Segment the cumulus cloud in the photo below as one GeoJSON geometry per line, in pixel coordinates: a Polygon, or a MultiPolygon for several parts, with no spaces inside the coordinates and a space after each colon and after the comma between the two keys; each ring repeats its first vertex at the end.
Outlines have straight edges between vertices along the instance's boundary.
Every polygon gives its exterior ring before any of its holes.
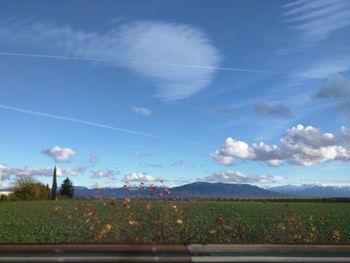
{"type": "Polygon", "coordinates": [[[322,134],[319,129],[311,126],[304,127],[303,125],[298,125],[288,130],[280,140],[280,145],[269,145],[262,142],[258,144],[254,144],[250,145],[244,142],[235,140],[230,137],[226,139],[225,145],[211,154],[213,160],[222,165],[232,165],[235,159],[239,159],[257,161],[262,161],[271,166],[279,166],[285,161],[295,165],[310,166],[318,163],[322,163],[330,161],[350,161],[350,144],[348,139],[349,131],[346,127],[341,128],[341,133],[337,137],[331,133],[326,133],[322,134]]]}
{"type": "Polygon", "coordinates": [[[305,127],[299,125],[287,131],[286,135],[281,139],[281,143],[283,148],[284,153],[289,162],[294,164],[306,166],[310,166],[316,163],[322,163],[327,161],[339,159],[341,156],[342,146],[338,146],[334,135],[330,133],[321,134],[319,130],[311,126],[305,127]]]}
{"type": "Polygon", "coordinates": [[[180,166],[184,164],[185,163],[184,160],[176,160],[172,162],[171,166],[175,167],[176,166],[180,166]]]}
{"type": "Polygon", "coordinates": [[[58,146],[51,147],[53,148],[43,150],[42,153],[53,159],[56,163],[59,163],[70,162],[71,158],[71,157],[75,155],[75,151],[73,149],[69,148],[62,148],[59,146],[58,146]]]}
{"type": "Polygon", "coordinates": [[[278,182],[283,179],[283,177],[277,176],[268,175],[250,176],[247,175],[238,171],[233,171],[229,170],[224,172],[218,173],[214,173],[210,176],[206,177],[205,180],[209,182],[213,182],[234,183],[244,183],[263,184],[269,184],[278,182]]]}
{"type": "Polygon", "coordinates": [[[267,103],[259,103],[255,105],[254,106],[254,110],[258,115],[274,118],[289,118],[292,116],[291,112],[285,105],[279,104],[275,105],[271,105],[267,103]]]}
{"type": "Polygon", "coordinates": [[[132,173],[127,174],[129,175],[125,175],[124,180],[126,182],[152,182],[157,181],[157,179],[149,174],[145,172],[134,172],[132,173]]]}
{"type": "Polygon", "coordinates": [[[39,52],[45,51],[54,54],[60,54],[61,56],[51,56],[57,59],[70,57],[91,58],[86,61],[93,60],[100,63],[107,63],[112,67],[125,68],[151,81],[157,89],[155,96],[165,100],[178,100],[190,97],[210,84],[221,61],[221,56],[204,31],[199,28],[185,24],[150,21],[140,21],[124,23],[113,29],[104,33],[91,32],[75,29],[68,25],[64,26],[59,26],[55,24],[29,20],[17,21],[1,20],[0,25],[0,37],[2,41],[10,46],[16,45],[21,47],[26,46],[39,52]]]}
{"type": "Polygon", "coordinates": [[[322,99],[333,99],[335,103],[335,108],[346,116],[350,118],[350,81],[339,74],[333,74],[328,78],[328,82],[319,89],[316,95],[317,98],[322,99]]]}
{"type": "Polygon", "coordinates": [[[133,111],[145,117],[149,117],[152,116],[153,113],[152,112],[149,108],[145,107],[135,107],[137,106],[133,107],[133,111]]]}
{"type": "Polygon", "coordinates": [[[229,166],[233,164],[235,158],[228,155],[223,154],[225,153],[220,152],[220,150],[216,150],[216,151],[210,154],[213,160],[222,165],[224,165],[229,166]]]}
{"type": "Polygon", "coordinates": [[[211,152],[211,157],[216,161],[221,164],[226,165],[231,165],[233,162],[235,158],[247,159],[251,159],[254,157],[254,153],[252,149],[250,148],[248,144],[242,141],[237,141],[230,137],[228,137],[224,146],[222,146],[220,150],[217,150],[212,153],[211,152]]]}
{"type": "MultiPolygon", "coordinates": [[[[1,173],[0,179],[4,180],[6,179],[10,179],[11,176],[23,175],[26,176],[40,176],[51,177],[53,174],[53,168],[47,167],[32,167],[28,166],[12,167],[8,167],[0,165],[0,175],[1,173]]],[[[77,176],[81,174],[85,173],[86,169],[83,165],[75,168],[57,168],[57,176],[77,176]]]]}
{"type": "Polygon", "coordinates": [[[117,170],[96,170],[91,172],[91,178],[95,179],[99,179],[103,178],[111,180],[116,180],[116,176],[120,174],[121,173],[117,170]]]}

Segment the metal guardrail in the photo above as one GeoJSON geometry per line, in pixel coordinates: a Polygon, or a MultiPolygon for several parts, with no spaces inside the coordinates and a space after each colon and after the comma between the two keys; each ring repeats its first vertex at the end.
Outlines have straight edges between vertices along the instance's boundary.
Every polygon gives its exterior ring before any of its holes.
{"type": "Polygon", "coordinates": [[[0,262],[110,262],[214,262],[350,262],[350,245],[336,245],[272,244],[208,244],[206,245],[196,244],[185,245],[179,244],[81,244],[73,243],[75,244],[0,244],[0,262]]]}

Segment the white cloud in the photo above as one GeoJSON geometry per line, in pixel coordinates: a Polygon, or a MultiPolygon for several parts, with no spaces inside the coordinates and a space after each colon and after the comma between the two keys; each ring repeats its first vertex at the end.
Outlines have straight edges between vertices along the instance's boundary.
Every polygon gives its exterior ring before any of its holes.
{"type": "Polygon", "coordinates": [[[270,166],[280,166],[283,162],[282,160],[274,159],[269,159],[271,160],[267,160],[266,163],[270,166]]]}
{"type": "Polygon", "coordinates": [[[157,181],[157,179],[149,174],[144,172],[134,172],[127,175],[125,175],[124,180],[126,182],[152,182],[157,181]]]}
{"type": "MultiPolygon", "coordinates": [[[[60,169],[62,168],[57,168],[57,176],[79,176],[77,175],[85,173],[86,169],[86,167],[82,166],[74,168],[68,168],[60,169]]],[[[51,175],[46,175],[49,176],[51,175]]],[[[51,174],[52,176],[52,173],[51,174]]]]}
{"type": "Polygon", "coordinates": [[[157,62],[157,64],[151,65],[145,65],[133,63],[126,64],[126,67],[136,72],[153,80],[158,87],[158,91],[156,96],[167,100],[175,100],[187,98],[191,96],[210,84],[215,72],[213,67],[217,67],[221,59],[216,49],[202,30],[183,24],[144,21],[140,22],[126,24],[120,27],[116,35],[122,60],[127,61],[137,61],[157,62]],[[194,65],[201,66],[201,69],[174,67],[169,67],[165,65],[169,63],[175,65],[194,65]]]}
{"type": "Polygon", "coordinates": [[[116,180],[116,176],[120,174],[121,173],[117,170],[94,170],[96,171],[92,171],[91,176],[94,179],[98,179],[103,178],[111,180],[116,180]]]}
{"type": "Polygon", "coordinates": [[[42,153],[53,159],[56,163],[70,162],[71,158],[71,157],[75,155],[75,151],[73,149],[69,148],[62,148],[59,146],[58,146],[51,147],[53,148],[43,150],[42,153]]]}
{"type": "Polygon", "coordinates": [[[245,183],[264,184],[268,184],[275,183],[283,179],[283,177],[277,176],[268,175],[250,176],[247,175],[238,171],[234,171],[228,170],[229,171],[218,173],[214,173],[210,176],[206,177],[205,180],[209,182],[214,182],[235,183],[245,183]]]}
{"type": "Polygon", "coordinates": [[[135,107],[137,106],[133,107],[133,111],[145,117],[149,117],[153,115],[152,111],[149,108],[145,107],[135,107]]]}
{"type": "Polygon", "coordinates": [[[44,50],[48,52],[63,55],[55,57],[65,59],[64,56],[86,57],[97,62],[105,63],[109,61],[109,65],[128,69],[150,80],[157,88],[156,97],[166,100],[178,100],[188,98],[203,89],[211,83],[221,59],[218,51],[207,36],[201,29],[184,24],[149,21],[142,21],[125,23],[105,33],[87,32],[74,29],[69,26],[58,26],[54,24],[28,20],[11,22],[2,20],[0,24],[0,36],[1,40],[12,45],[29,47],[40,51],[44,50]]]}
{"type": "Polygon", "coordinates": [[[268,165],[273,166],[277,166],[281,164],[282,162],[283,161],[279,160],[283,158],[283,154],[277,145],[268,145],[262,142],[258,144],[253,143],[252,147],[255,158],[252,159],[258,159],[266,162],[268,165]]]}
{"type": "Polygon", "coordinates": [[[288,130],[286,134],[281,140],[282,147],[287,159],[292,163],[299,165],[308,166],[318,163],[322,163],[328,161],[337,159],[339,156],[339,151],[341,146],[336,146],[336,140],[334,135],[330,133],[321,134],[319,130],[311,126],[306,127],[299,125],[288,130]]]}
{"type": "Polygon", "coordinates": [[[211,157],[219,163],[225,165],[231,165],[233,162],[235,158],[247,159],[251,159],[254,158],[254,153],[251,147],[246,143],[242,141],[237,141],[230,137],[228,137],[224,146],[221,147],[220,150],[217,150],[212,153],[211,152],[211,157]]]}
{"type": "MultiPolygon", "coordinates": [[[[53,168],[49,167],[34,167],[26,166],[14,167],[10,167],[0,166],[0,172],[2,176],[0,176],[0,179],[5,180],[3,179],[8,179],[12,176],[22,175],[27,176],[40,176],[51,177],[53,174],[53,168]]],[[[83,165],[79,167],[73,168],[57,168],[57,176],[77,176],[84,173],[86,169],[83,165]]]]}
{"type": "Polygon", "coordinates": [[[222,154],[219,150],[217,150],[210,154],[210,155],[213,159],[213,160],[222,165],[226,165],[228,166],[233,164],[234,160],[234,158],[230,156],[222,154]]]}
{"type": "Polygon", "coordinates": [[[226,144],[219,150],[214,151],[211,155],[214,161],[224,165],[232,165],[235,158],[247,160],[262,161],[271,166],[279,166],[285,161],[295,165],[310,166],[318,163],[322,163],[330,161],[350,161],[350,147],[348,129],[344,127],[341,130],[341,134],[337,137],[330,133],[326,133],[322,134],[319,129],[309,126],[297,125],[297,126],[287,130],[286,134],[280,139],[280,145],[270,145],[263,143],[250,145],[244,142],[236,141],[230,137],[226,140],[226,144]]]}

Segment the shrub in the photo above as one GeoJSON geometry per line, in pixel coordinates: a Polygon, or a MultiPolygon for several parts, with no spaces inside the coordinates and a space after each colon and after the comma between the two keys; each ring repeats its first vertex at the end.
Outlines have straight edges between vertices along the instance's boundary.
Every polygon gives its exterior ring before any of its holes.
{"type": "Polygon", "coordinates": [[[43,184],[38,182],[31,177],[30,176],[20,175],[22,176],[18,176],[15,182],[15,189],[14,194],[17,200],[29,201],[34,200],[49,200],[50,198],[50,193],[47,187],[43,184]]]}

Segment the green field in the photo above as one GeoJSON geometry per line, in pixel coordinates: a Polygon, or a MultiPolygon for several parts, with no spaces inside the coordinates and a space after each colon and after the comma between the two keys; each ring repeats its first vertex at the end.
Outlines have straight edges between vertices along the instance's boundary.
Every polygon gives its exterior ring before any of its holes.
{"type": "Polygon", "coordinates": [[[214,201],[170,202],[158,201],[147,202],[143,201],[73,201],[62,201],[4,202],[0,202],[0,242],[6,243],[11,242],[171,242],[230,243],[253,242],[292,242],[299,243],[350,242],[350,203],[312,203],[246,202],[214,201]]]}

